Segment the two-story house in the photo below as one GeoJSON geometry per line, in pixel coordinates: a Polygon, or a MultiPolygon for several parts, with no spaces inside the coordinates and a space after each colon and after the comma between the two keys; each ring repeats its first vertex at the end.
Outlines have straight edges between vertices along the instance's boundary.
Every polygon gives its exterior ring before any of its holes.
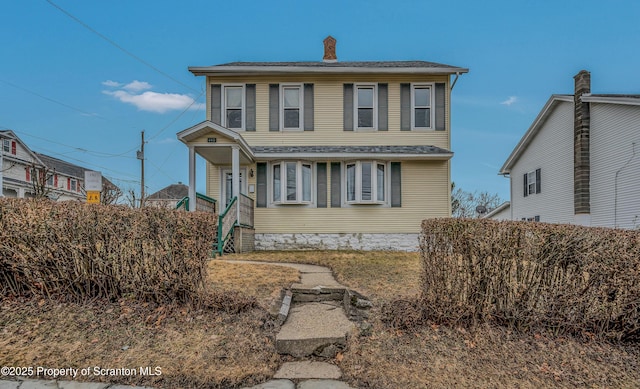
{"type": "Polygon", "coordinates": [[[238,62],[212,66],[188,68],[194,75],[206,77],[207,99],[207,120],[176,134],[189,149],[189,196],[195,200],[195,159],[197,154],[206,160],[207,196],[217,198],[221,214],[232,199],[245,195],[252,200],[241,207],[253,207],[256,249],[374,249],[417,250],[417,238],[423,218],[450,217],[450,160],[452,156],[450,126],[450,94],[457,77],[469,69],[422,61],[341,62],[336,59],[334,38],[327,37],[323,62],[238,62]]]}
{"type": "Polygon", "coordinates": [[[505,162],[499,173],[509,176],[511,189],[510,219],[636,229],[640,227],[640,134],[640,95],[604,94],[591,94],[590,73],[583,70],[575,76],[575,93],[571,95],[553,95],[505,162]]]}
{"type": "MultiPolygon", "coordinates": [[[[2,177],[2,194],[7,197],[22,198],[30,198],[38,196],[44,196],[57,201],[66,201],[70,200],[85,201],[87,196],[83,191],[84,174],[87,169],[50,156],[34,152],[11,130],[2,130],[0,134],[2,165],[1,163],[2,177]]],[[[114,187],[107,179],[102,180],[114,187]]]]}

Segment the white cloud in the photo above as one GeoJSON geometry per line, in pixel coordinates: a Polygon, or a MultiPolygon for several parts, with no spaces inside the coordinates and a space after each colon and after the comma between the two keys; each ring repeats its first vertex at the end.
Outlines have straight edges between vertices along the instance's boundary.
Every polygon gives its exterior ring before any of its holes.
{"type": "Polygon", "coordinates": [[[124,86],[123,85],[123,89],[124,89],[131,92],[139,92],[145,90],[151,89],[152,85],[146,82],[135,80],[124,86]]]}
{"type": "Polygon", "coordinates": [[[155,143],[160,144],[170,144],[177,143],[177,139],[173,138],[166,138],[159,140],[155,143]]]}
{"type": "Polygon", "coordinates": [[[506,100],[500,103],[500,104],[508,106],[510,106],[516,102],[517,102],[518,98],[515,96],[508,96],[510,97],[506,100]]]}
{"type": "Polygon", "coordinates": [[[205,106],[203,103],[196,103],[190,96],[170,93],[159,93],[148,91],[141,94],[133,94],[124,90],[116,91],[104,91],[105,94],[112,96],[124,103],[131,104],[135,106],[142,111],[162,113],[173,110],[183,110],[189,107],[190,110],[203,110],[205,106]]]}
{"type": "Polygon", "coordinates": [[[142,111],[161,113],[174,110],[182,110],[186,109],[193,110],[205,110],[205,104],[195,102],[193,98],[186,94],[162,93],[151,91],[152,85],[147,82],[135,80],[125,84],[110,80],[102,82],[103,85],[118,90],[104,90],[103,93],[113,97],[122,102],[133,105],[142,111]]]}
{"type": "Polygon", "coordinates": [[[108,80],[103,82],[102,81],[102,85],[104,85],[108,87],[114,87],[116,88],[122,86],[122,84],[118,82],[110,80],[108,80]]]}

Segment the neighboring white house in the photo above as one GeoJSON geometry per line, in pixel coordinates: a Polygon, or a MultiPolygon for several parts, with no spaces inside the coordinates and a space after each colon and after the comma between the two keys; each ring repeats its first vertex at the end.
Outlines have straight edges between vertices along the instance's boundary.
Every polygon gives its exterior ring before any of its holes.
{"type": "Polygon", "coordinates": [[[575,76],[575,95],[553,95],[549,100],[501,168],[500,173],[510,178],[511,199],[510,208],[510,220],[532,220],[546,222],[635,229],[640,227],[640,95],[590,94],[590,73],[583,70],[575,76]]]}
{"type": "MultiPolygon", "coordinates": [[[[87,169],[50,156],[34,152],[11,130],[2,130],[0,134],[0,141],[2,162],[1,166],[2,174],[2,194],[7,197],[22,198],[35,197],[39,185],[49,198],[58,201],[66,201],[71,200],[86,201],[86,195],[83,191],[84,173],[87,169]]],[[[113,186],[109,181],[103,178],[103,183],[107,182],[113,186]]]]}
{"type": "Polygon", "coordinates": [[[506,201],[482,217],[485,218],[489,218],[495,220],[511,220],[511,215],[510,202],[506,201]]]}

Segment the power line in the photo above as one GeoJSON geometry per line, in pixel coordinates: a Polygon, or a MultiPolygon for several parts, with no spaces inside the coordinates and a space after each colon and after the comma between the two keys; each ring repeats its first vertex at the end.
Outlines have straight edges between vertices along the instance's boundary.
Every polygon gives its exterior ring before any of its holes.
{"type": "Polygon", "coordinates": [[[148,141],[150,141],[154,139],[176,122],[191,108],[204,93],[204,91],[201,91],[200,95],[195,99],[179,114],[170,122],[165,126],[158,131],[158,132],[148,139],[148,141]]]}
{"type": "Polygon", "coordinates": [[[104,40],[110,44],[136,60],[160,74],[182,86],[188,89],[197,93],[197,90],[187,85],[180,81],[154,66],[118,44],[114,41],[94,29],[90,26],[61,7],[50,0],[44,0],[49,4],[57,9],[64,14],[104,40]]]}
{"type": "MultiPolygon", "coordinates": [[[[107,158],[113,158],[117,157],[119,158],[123,158],[136,159],[131,156],[124,156],[130,151],[120,154],[113,154],[96,151],[90,150],[83,148],[69,145],[52,140],[48,139],[42,137],[27,133],[21,130],[14,130],[16,133],[37,139],[45,141],[49,143],[55,144],[69,148],[98,157],[107,158]]],[[[61,155],[63,153],[58,153],[61,155]]]]}
{"type": "Polygon", "coordinates": [[[83,110],[70,105],[48,97],[15,84],[5,80],[1,79],[0,78],[0,82],[15,88],[36,96],[48,101],[65,107],[70,109],[92,117],[96,117],[104,120],[105,118],[95,113],[90,113],[83,110]]]}

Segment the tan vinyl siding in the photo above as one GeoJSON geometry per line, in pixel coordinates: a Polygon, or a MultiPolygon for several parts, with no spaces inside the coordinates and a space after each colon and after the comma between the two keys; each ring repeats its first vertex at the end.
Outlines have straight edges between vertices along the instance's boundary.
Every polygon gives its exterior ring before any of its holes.
{"type": "MultiPolygon", "coordinates": [[[[446,108],[447,115],[445,119],[446,131],[425,130],[419,131],[400,131],[400,83],[428,83],[445,82],[449,88],[449,76],[373,75],[285,75],[278,77],[208,77],[207,95],[211,84],[245,83],[256,84],[256,132],[240,132],[250,145],[268,146],[273,145],[396,145],[418,144],[429,145],[450,149],[449,123],[450,111],[449,93],[446,93],[446,108]],[[388,108],[389,131],[343,132],[343,83],[388,83],[388,108]],[[314,83],[314,131],[269,131],[269,84],[281,84],[284,83],[314,83]]],[[[207,118],[210,118],[210,106],[207,102],[207,118]]],[[[210,95],[206,101],[210,101],[210,95]]]]}
{"type": "MultiPolygon", "coordinates": [[[[365,205],[337,208],[316,208],[296,206],[283,206],[275,208],[255,208],[255,225],[256,233],[418,233],[421,221],[426,218],[443,217],[449,216],[450,197],[447,189],[449,162],[402,162],[402,208],[393,208],[370,205],[365,205]]],[[[331,189],[329,183],[328,188],[329,194],[331,189]]]]}

